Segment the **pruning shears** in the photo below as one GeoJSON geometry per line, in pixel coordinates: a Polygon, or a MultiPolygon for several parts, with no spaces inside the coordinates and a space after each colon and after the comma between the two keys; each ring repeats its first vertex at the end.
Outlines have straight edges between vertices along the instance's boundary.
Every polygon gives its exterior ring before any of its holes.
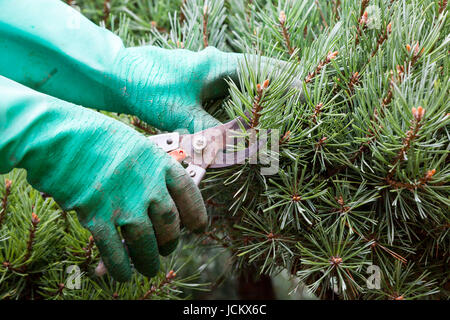
{"type": "Polygon", "coordinates": [[[247,147],[242,143],[248,131],[251,127],[241,116],[229,122],[192,134],[182,134],[175,132],[150,136],[149,139],[178,161],[187,165],[186,170],[197,186],[201,182],[208,168],[221,168],[244,163],[246,159],[250,158],[256,154],[259,148],[259,144],[255,141],[247,147]]]}
{"type": "MultiPolygon", "coordinates": [[[[197,185],[201,182],[208,168],[221,168],[243,163],[258,152],[261,142],[254,141],[255,135],[248,132],[251,127],[242,117],[238,117],[230,122],[198,132],[194,134],[181,134],[176,132],[160,134],[148,137],[153,142],[178,161],[185,164],[187,172],[197,185]],[[250,137],[248,147],[246,147],[245,141],[245,137],[250,137]]],[[[107,270],[101,259],[95,271],[97,276],[101,276],[105,274],[107,270]]]]}

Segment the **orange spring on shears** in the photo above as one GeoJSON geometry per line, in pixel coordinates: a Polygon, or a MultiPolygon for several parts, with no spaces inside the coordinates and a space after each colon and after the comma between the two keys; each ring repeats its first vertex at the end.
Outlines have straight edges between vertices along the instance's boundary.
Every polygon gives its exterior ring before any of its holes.
{"type": "Polygon", "coordinates": [[[171,157],[175,159],[176,161],[181,162],[186,158],[186,154],[184,150],[182,149],[177,149],[168,153],[171,157]]]}

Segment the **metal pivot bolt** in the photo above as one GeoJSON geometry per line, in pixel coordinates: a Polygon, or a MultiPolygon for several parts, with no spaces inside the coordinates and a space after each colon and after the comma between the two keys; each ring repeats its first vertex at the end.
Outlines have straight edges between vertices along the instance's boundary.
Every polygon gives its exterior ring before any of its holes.
{"type": "Polygon", "coordinates": [[[206,147],[207,143],[206,137],[199,135],[200,136],[195,136],[193,142],[193,147],[196,152],[200,152],[206,147]]]}

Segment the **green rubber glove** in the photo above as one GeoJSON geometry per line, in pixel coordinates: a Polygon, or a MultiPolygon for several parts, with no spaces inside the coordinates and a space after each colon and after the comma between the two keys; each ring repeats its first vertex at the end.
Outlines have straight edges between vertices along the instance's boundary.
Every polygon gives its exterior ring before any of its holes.
{"type": "MultiPolygon", "coordinates": [[[[237,80],[239,64],[245,58],[242,54],[222,52],[212,47],[196,52],[181,49],[177,50],[169,50],[151,46],[131,48],[124,48],[122,41],[111,32],[92,23],[77,11],[58,0],[42,0],[38,1],[18,0],[0,0],[0,74],[39,91],[73,103],[93,108],[135,115],[159,129],[171,131],[179,129],[187,129],[192,133],[220,123],[201,108],[205,99],[220,97],[227,93],[226,78],[237,80]]],[[[266,63],[276,68],[271,59],[265,59],[266,63]]]]}
{"type": "Polygon", "coordinates": [[[182,166],[143,136],[127,126],[97,112],[39,93],[1,76],[0,77],[0,174],[6,173],[15,168],[25,168],[28,173],[28,180],[36,189],[49,194],[66,210],[76,210],[82,225],[91,231],[108,271],[119,281],[127,281],[131,276],[130,260],[121,240],[117,226],[126,242],[130,256],[137,270],[147,276],[154,276],[159,269],[159,254],[168,255],[177,245],[181,223],[191,230],[201,230],[206,224],[207,216],[200,192],[182,166]]]}

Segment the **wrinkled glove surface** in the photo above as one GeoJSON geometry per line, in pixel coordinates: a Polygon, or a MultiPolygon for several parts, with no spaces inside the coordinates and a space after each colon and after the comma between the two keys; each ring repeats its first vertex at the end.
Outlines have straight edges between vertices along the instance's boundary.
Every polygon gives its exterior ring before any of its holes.
{"type": "Polygon", "coordinates": [[[106,266],[113,277],[121,282],[130,279],[132,272],[128,255],[121,241],[118,227],[127,244],[130,256],[137,270],[148,276],[154,276],[159,269],[159,254],[168,255],[176,246],[180,230],[180,222],[191,230],[201,230],[206,224],[206,211],[199,191],[182,166],[143,136],[127,126],[99,113],[34,91],[8,79],[0,76],[0,174],[6,173],[16,167],[28,170],[28,181],[37,189],[51,195],[66,210],[76,210],[81,224],[91,231],[106,266]]]}
{"type": "Polygon", "coordinates": [[[184,50],[169,50],[151,46],[131,48],[125,48],[120,38],[109,31],[94,24],[74,9],[59,0],[42,0],[38,1],[16,0],[1,0],[0,5],[0,74],[36,90],[64,100],[87,107],[136,115],[148,123],[162,130],[188,129],[192,133],[220,123],[201,108],[203,100],[223,96],[226,92],[225,78],[237,79],[238,61],[243,59],[242,55],[234,53],[225,53],[211,47],[199,52],[184,50]]]}

